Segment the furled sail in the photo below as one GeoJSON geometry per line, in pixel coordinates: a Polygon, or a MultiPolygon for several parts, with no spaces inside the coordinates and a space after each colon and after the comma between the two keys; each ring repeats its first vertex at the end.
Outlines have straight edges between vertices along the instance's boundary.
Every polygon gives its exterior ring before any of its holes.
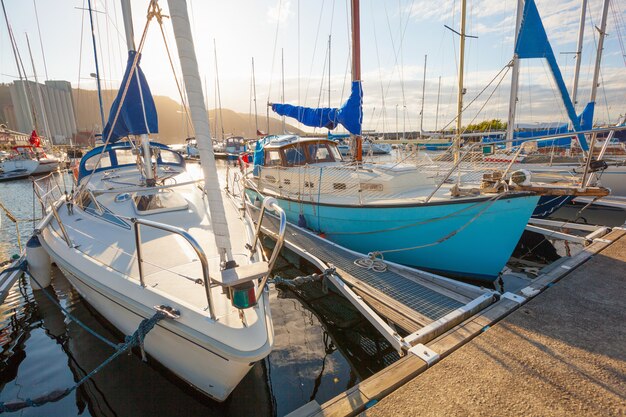
{"type": "Polygon", "coordinates": [[[334,129],[340,124],[344,126],[349,132],[355,135],[360,135],[362,126],[362,87],[360,81],[352,81],[351,95],[341,108],[313,108],[275,103],[271,105],[273,111],[282,116],[292,117],[307,126],[316,127],[322,127],[330,130],[334,129]]]}
{"type": "MultiPolygon", "coordinates": [[[[547,61],[562,98],[564,104],[569,118],[575,131],[581,131],[581,125],[580,120],[576,113],[559,68],[534,0],[525,0],[523,18],[515,49],[515,52],[520,59],[539,58],[545,58],[547,61]]],[[[583,134],[578,134],[578,139],[582,148],[588,151],[588,146],[583,134]]]]}
{"type": "Polygon", "coordinates": [[[143,134],[158,133],[158,118],[154,101],[145,77],[139,65],[139,59],[135,70],[131,72],[137,51],[129,51],[127,65],[121,85],[117,95],[111,107],[109,118],[103,132],[103,140],[109,140],[110,144],[130,134],[138,135],[143,134]],[[129,86],[120,109],[115,126],[112,126],[125,90],[128,80],[132,76],[129,86]]]}

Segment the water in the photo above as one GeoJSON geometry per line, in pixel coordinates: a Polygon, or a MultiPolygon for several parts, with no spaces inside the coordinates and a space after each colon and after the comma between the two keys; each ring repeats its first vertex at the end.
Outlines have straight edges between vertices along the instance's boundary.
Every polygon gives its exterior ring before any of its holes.
{"type": "MultiPolygon", "coordinates": [[[[314,399],[322,404],[398,359],[398,355],[369,323],[343,298],[332,292],[325,294],[319,283],[305,285],[296,294],[290,290],[271,286],[270,296],[275,332],[274,350],[267,359],[256,364],[225,403],[216,403],[195,391],[154,361],[142,363],[138,352],[122,355],[77,390],[59,401],[13,414],[27,416],[91,416],[144,415],[263,416],[284,415],[314,399]]],[[[112,349],[66,318],[61,310],[41,292],[33,292],[26,280],[21,280],[13,289],[0,309],[0,402],[39,396],[50,391],[70,386],[113,354],[112,349]]],[[[53,267],[53,284],[48,290],[55,300],[95,331],[113,341],[122,342],[124,337],[82,299],[58,270],[53,267]]],[[[33,218],[32,186],[28,180],[0,183],[0,201],[20,219],[33,218]]],[[[279,260],[276,273],[286,278],[313,273],[313,267],[295,255],[286,251],[279,260]]],[[[2,214],[0,263],[18,251],[14,225],[2,214]]],[[[33,229],[33,222],[21,222],[20,226],[23,245],[33,229]]],[[[35,217],[41,216],[35,205],[35,217]]]]}

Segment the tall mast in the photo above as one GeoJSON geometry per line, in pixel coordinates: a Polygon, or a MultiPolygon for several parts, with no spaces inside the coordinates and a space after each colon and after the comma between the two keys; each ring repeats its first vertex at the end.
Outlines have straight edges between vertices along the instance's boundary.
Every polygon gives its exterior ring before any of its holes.
{"type": "Polygon", "coordinates": [[[599,38],[597,48],[596,60],[595,64],[592,87],[591,92],[590,98],[590,102],[595,103],[599,78],[600,68],[602,56],[604,39],[606,34],[606,27],[609,4],[609,0],[604,0],[603,9],[600,28],[599,29],[599,38]]]}
{"type": "Polygon", "coordinates": [[[20,80],[24,96],[26,108],[26,114],[30,115],[33,127],[36,123],[34,116],[33,110],[29,101],[29,96],[27,92],[25,74],[22,70],[20,63],[19,53],[8,18],[5,5],[4,0],[0,0],[0,4],[2,5],[3,12],[7,28],[18,73],[19,80],[20,80]]]}
{"type": "MultiPolygon", "coordinates": [[[[284,50],[285,49],[281,48],[281,71],[282,85],[281,98],[281,102],[285,103],[285,89],[284,68],[284,50]]],[[[285,127],[285,116],[282,116],[282,134],[286,134],[285,127]]]]}
{"type": "Polygon", "coordinates": [[[219,78],[217,57],[216,41],[214,37],[214,52],[215,66],[216,76],[217,92],[219,107],[219,111],[221,131],[221,138],[223,142],[225,138],[224,124],[222,109],[221,96],[219,78]]]}
{"type": "Polygon", "coordinates": [[[254,133],[258,136],[259,129],[258,120],[257,102],[256,89],[255,74],[254,57],[252,57],[252,68],[253,90],[254,111],[255,117],[255,127],[256,133],[254,133]]]}
{"type": "MultiPolygon", "coordinates": [[[[152,164],[152,158],[148,134],[139,134],[140,138],[144,171],[147,186],[151,187],[156,185],[152,164]]],[[[129,52],[135,51],[134,34],[132,23],[132,11],[130,5],[130,0],[121,0],[121,5],[124,22],[125,32],[127,45],[129,52]]],[[[139,77],[136,70],[132,77],[139,77]]],[[[141,92],[141,84],[138,82],[138,87],[141,92]]],[[[141,103],[143,107],[144,104],[142,98],[141,103]]],[[[105,141],[109,138],[103,138],[105,141]]],[[[95,49],[95,42],[94,44],[94,51],[95,49]]],[[[124,103],[120,103],[121,106],[124,103]]]]}
{"type": "Polygon", "coordinates": [[[46,61],[44,51],[42,38],[40,29],[40,25],[38,15],[36,4],[36,0],[33,0],[33,4],[35,13],[36,21],[38,30],[39,40],[42,56],[43,60],[46,79],[47,80],[49,79],[48,74],[46,61]]]}
{"type": "Polygon", "coordinates": [[[27,44],[32,66],[34,79],[35,79],[35,85],[37,90],[38,98],[42,112],[44,124],[45,133],[48,140],[52,143],[52,137],[49,128],[46,109],[45,108],[44,101],[42,96],[41,87],[39,84],[34,61],[30,44],[28,34],[26,35],[27,44]]]}
{"type": "Polygon", "coordinates": [[[333,35],[329,35],[328,44],[328,106],[330,109],[331,105],[331,36],[333,35]]]}
{"type": "Polygon", "coordinates": [[[463,95],[465,94],[464,81],[465,40],[466,36],[466,0],[462,0],[461,5],[461,19],[460,34],[460,46],[458,76],[457,110],[457,124],[456,128],[457,132],[457,137],[454,143],[454,160],[457,161],[459,157],[462,125],[463,95]]]}
{"type": "MultiPolygon", "coordinates": [[[[359,0],[352,0],[351,6],[352,26],[352,81],[361,81],[360,43],[360,13],[359,0]]],[[[355,161],[362,161],[362,137],[359,135],[355,135],[355,161]]]]}
{"type": "Polygon", "coordinates": [[[581,11],[579,26],[579,31],[578,35],[577,48],[575,54],[575,60],[576,58],[575,66],[573,83],[572,92],[572,102],[575,108],[577,101],[577,96],[582,54],[582,50],[584,35],[584,31],[586,15],[587,0],[582,0],[581,11]]]}
{"type": "Polygon", "coordinates": [[[216,243],[222,262],[226,262],[232,259],[230,239],[226,218],[214,156],[208,117],[204,101],[201,82],[185,0],[168,0],[168,4],[177,47],[192,120],[196,134],[197,143],[204,177],[204,189],[207,196],[212,228],[214,232],[216,243]]]}
{"type": "Polygon", "coordinates": [[[439,112],[440,96],[441,80],[441,76],[439,76],[438,85],[437,103],[436,108],[435,130],[436,131],[438,131],[438,118],[439,112]]]}
{"type": "Polygon", "coordinates": [[[423,82],[422,89],[422,98],[421,102],[420,119],[420,131],[419,136],[422,137],[423,125],[424,112],[425,92],[426,73],[427,61],[427,55],[425,55],[424,66],[423,82]]]}
{"type": "Polygon", "coordinates": [[[510,142],[507,142],[506,146],[507,150],[512,148],[514,131],[516,107],[517,101],[517,94],[519,82],[519,58],[517,52],[515,51],[521,25],[524,6],[524,0],[518,0],[515,31],[514,42],[514,53],[511,65],[512,74],[509,107],[509,111],[507,125],[507,134],[506,139],[510,142]]]}
{"type": "MultiPolygon", "coordinates": [[[[93,17],[93,10],[91,6],[91,0],[88,0],[88,8],[89,14],[93,48],[95,65],[96,71],[96,77],[101,119],[101,130],[103,130],[105,126],[105,121],[102,97],[101,82],[98,62],[96,41],[93,17]]],[[[132,36],[132,18],[130,29],[126,26],[126,17],[124,20],[127,37],[128,39],[128,31],[131,30],[131,38],[132,36]]],[[[122,0],[122,9],[124,16],[126,15],[125,10],[125,2],[126,1],[122,0]]],[[[128,8],[127,13],[130,14],[130,7],[127,3],[126,6],[128,8]]],[[[129,46],[129,50],[134,50],[134,44],[131,49],[129,46]]]]}

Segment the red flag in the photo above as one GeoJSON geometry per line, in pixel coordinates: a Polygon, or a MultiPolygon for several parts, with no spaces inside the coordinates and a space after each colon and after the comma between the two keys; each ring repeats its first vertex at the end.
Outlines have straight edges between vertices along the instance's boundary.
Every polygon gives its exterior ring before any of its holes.
{"type": "Polygon", "coordinates": [[[29,142],[33,147],[41,147],[41,142],[36,130],[33,130],[30,137],[29,142]]]}

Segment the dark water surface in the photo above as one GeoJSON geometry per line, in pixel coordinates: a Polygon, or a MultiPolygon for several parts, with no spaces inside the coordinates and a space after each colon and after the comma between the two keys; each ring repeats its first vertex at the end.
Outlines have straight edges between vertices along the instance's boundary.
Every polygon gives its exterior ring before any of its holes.
{"type": "MultiPolygon", "coordinates": [[[[314,399],[321,403],[330,399],[398,359],[398,355],[369,323],[344,299],[333,292],[325,293],[318,282],[301,287],[297,294],[288,289],[271,286],[270,296],[275,332],[274,350],[267,359],[256,364],[225,403],[216,403],[196,392],[154,361],[143,363],[138,352],[122,355],[78,389],[59,401],[7,415],[40,416],[146,416],[150,415],[257,416],[284,415],[314,399]]],[[[0,309],[0,402],[36,397],[50,391],[69,387],[104,361],[113,353],[112,349],[65,317],[61,309],[40,291],[33,292],[26,280],[21,280],[13,289],[0,309]]],[[[82,299],[57,268],[53,268],[54,277],[49,292],[55,300],[95,331],[113,341],[122,342],[124,337],[82,299]]],[[[33,218],[32,187],[28,180],[0,183],[0,200],[19,218],[26,220],[33,218]]],[[[0,262],[19,252],[14,225],[3,213],[0,231],[0,262]]],[[[278,261],[276,273],[286,278],[315,272],[313,268],[295,255],[287,252],[278,261]]],[[[34,228],[31,221],[20,222],[23,245],[34,228]]],[[[41,216],[36,206],[35,217],[41,216]]]]}

